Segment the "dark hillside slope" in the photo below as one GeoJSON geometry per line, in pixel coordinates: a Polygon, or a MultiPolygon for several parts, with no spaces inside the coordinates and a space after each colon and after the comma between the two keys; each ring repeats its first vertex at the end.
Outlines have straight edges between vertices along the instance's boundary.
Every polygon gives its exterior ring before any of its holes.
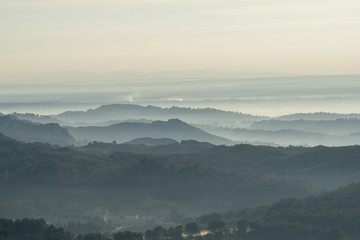
{"type": "Polygon", "coordinates": [[[281,147],[259,146],[244,144],[229,146],[221,145],[217,146],[206,143],[202,143],[195,141],[181,141],[183,142],[168,145],[151,147],[149,146],[137,146],[122,144],[93,143],[81,148],[85,151],[98,154],[110,154],[116,152],[128,152],[146,154],[150,156],[156,154],[160,154],[163,161],[175,163],[192,162],[196,162],[213,167],[222,171],[234,173],[245,173],[258,174],[264,176],[274,176],[287,179],[306,180],[318,190],[329,189],[334,189],[351,183],[360,181],[360,146],[330,147],[319,146],[315,147],[281,147]]]}
{"type": "Polygon", "coordinates": [[[306,198],[307,199],[286,199],[272,205],[259,208],[254,211],[248,212],[253,216],[249,218],[249,214],[243,214],[248,211],[243,211],[239,213],[241,219],[239,222],[240,230],[238,234],[245,239],[263,240],[270,239],[307,239],[326,240],[359,239],[360,234],[360,230],[359,226],[360,222],[360,184],[356,183],[337,190],[306,198]],[[251,231],[246,232],[242,230],[246,227],[251,227],[251,231]]]}
{"type": "MultiPolygon", "coordinates": [[[[224,137],[234,141],[246,143],[256,143],[256,145],[273,145],[290,146],[288,145],[297,146],[315,146],[319,145],[332,146],[347,146],[356,144],[360,142],[360,134],[356,132],[344,135],[344,134],[337,135],[325,133],[327,131],[320,132],[320,128],[312,129],[316,132],[311,132],[310,129],[305,129],[310,131],[302,131],[286,128],[287,124],[281,125],[284,129],[276,130],[250,129],[209,127],[202,125],[198,127],[212,134],[224,137]]],[[[336,123],[330,127],[332,132],[340,132],[341,130],[336,130],[337,128],[336,123]]],[[[349,127],[347,131],[357,131],[356,128],[349,127]]],[[[294,125],[294,129],[301,126],[294,125]]]]}
{"type": "Polygon", "coordinates": [[[351,183],[360,181],[360,146],[330,147],[319,146],[315,147],[280,147],[256,146],[243,144],[232,146],[216,146],[202,153],[192,157],[198,161],[205,162],[209,165],[217,168],[229,171],[242,171],[255,173],[263,175],[283,177],[290,179],[300,179],[307,180],[312,184],[318,188],[333,189],[341,186],[345,186],[351,183]]]}

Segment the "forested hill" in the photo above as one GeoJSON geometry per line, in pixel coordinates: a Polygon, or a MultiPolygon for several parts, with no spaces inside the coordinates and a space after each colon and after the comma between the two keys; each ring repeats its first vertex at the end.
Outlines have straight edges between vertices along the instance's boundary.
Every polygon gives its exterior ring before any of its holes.
{"type": "Polygon", "coordinates": [[[232,146],[226,146],[222,145],[218,146],[195,141],[183,141],[180,143],[175,143],[166,145],[154,146],[102,143],[92,143],[81,148],[89,153],[104,154],[111,154],[115,152],[130,152],[138,154],[146,154],[150,158],[163,159],[164,162],[180,163],[189,161],[196,162],[219,169],[226,172],[259,174],[263,176],[274,176],[288,179],[305,180],[319,190],[328,189],[334,189],[338,187],[345,186],[351,183],[360,181],[360,174],[358,170],[360,167],[360,146],[330,147],[321,146],[313,147],[280,147],[258,146],[243,144],[232,146]],[[161,157],[153,155],[161,155],[161,157]]]}
{"type": "Polygon", "coordinates": [[[240,171],[244,169],[258,174],[284,177],[290,179],[305,179],[318,188],[333,189],[341,186],[345,186],[351,183],[360,181],[360,174],[358,170],[360,169],[360,146],[332,147],[316,146],[318,147],[279,147],[255,146],[242,144],[229,147],[219,146],[210,149],[202,154],[201,160],[212,166],[224,169],[240,171]]]}
{"type": "Polygon", "coordinates": [[[325,120],[304,120],[273,120],[261,121],[253,123],[250,127],[250,129],[259,129],[271,131],[277,131],[287,129],[291,129],[295,130],[308,132],[338,135],[347,135],[352,133],[356,133],[360,132],[360,119],[347,119],[325,120]]]}
{"type": "Polygon", "coordinates": [[[302,199],[285,199],[275,204],[254,209],[249,209],[238,212],[230,212],[223,215],[224,220],[230,224],[237,221],[238,230],[237,235],[243,239],[253,239],[257,240],[276,239],[282,240],[295,239],[339,240],[344,239],[359,239],[360,234],[359,221],[360,211],[359,205],[360,199],[360,182],[337,190],[328,192],[302,199]]]}
{"type": "Polygon", "coordinates": [[[227,210],[243,206],[255,206],[279,200],[285,197],[303,197],[309,194],[309,186],[303,183],[271,177],[263,178],[254,174],[248,173],[237,174],[225,171],[194,161],[181,160],[177,162],[171,160],[171,155],[158,156],[142,154],[120,153],[104,156],[90,154],[76,148],[66,147],[55,147],[48,144],[35,144],[18,142],[2,136],[0,143],[0,189],[2,193],[0,197],[0,215],[7,217],[45,216],[57,214],[61,217],[74,211],[81,216],[88,214],[98,206],[109,210],[113,215],[136,211],[143,214],[162,215],[174,209],[182,209],[186,212],[197,213],[202,213],[214,210],[227,210]]]}

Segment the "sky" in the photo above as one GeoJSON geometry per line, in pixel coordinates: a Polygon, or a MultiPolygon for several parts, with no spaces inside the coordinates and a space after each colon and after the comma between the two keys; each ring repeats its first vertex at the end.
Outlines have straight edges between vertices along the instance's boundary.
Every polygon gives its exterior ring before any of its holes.
{"type": "Polygon", "coordinates": [[[277,75],[360,74],[360,1],[356,0],[187,0],[0,0],[0,82],[8,81],[14,76],[23,76],[53,72],[80,71],[94,73],[103,73],[121,71],[153,72],[158,71],[211,71],[277,75]]]}
{"type": "Polygon", "coordinates": [[[44,114],[50,110],[54,112],[117,103],[151,104],[161,106],[212,107],[226,110],[273,116],[297,112],[315,112],[320,111],[350,113],[359,112],[360,94],[360,0],[111,0],[0,0],[0,112],[29,111],[39,103],[37,111],[44,114]]]}

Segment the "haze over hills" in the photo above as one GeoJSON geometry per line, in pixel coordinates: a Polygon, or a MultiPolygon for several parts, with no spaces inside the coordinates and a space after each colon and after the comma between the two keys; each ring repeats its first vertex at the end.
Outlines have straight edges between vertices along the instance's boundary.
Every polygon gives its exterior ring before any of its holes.
{"type": "Polygon", "coordinates": [[[246,209],[220,213],[212,213],[201,216],[197,218],[197,222],[202,225],[209,224],[212,222],[221,222],[226,226],[238,230],[234,232],[223,232],[223,234],[217,234],[224,238],[235,239],[254,239],[258,240],[273,239],[279,239],[283,240],[292,239],[341,240],[341,239],[352,240],[357,239],[360,233],[358,226],[359,222],[358,216],[360,215],[358,204],[360,193],[360,184],[356,183],[333,191],[327,192],[301,199],[285,199],[271,205],[267,205],[252,209],[246,209]]]}
{"type": "MultiPolygon", "coordinates": [[[[0,96],[0,112],[6,113],[19,112],[25,113],[30,112],[48,115],[70,110],[76,110],[93,109],[103,105],[122,103],[127,103],[145,106],[150,105],[165,107],[172,106],[198,108],[214,108],[226,111],[236,111],[256,115],[276,117],[288,114],[314,112],[355,113],[359,111],[356,106],[360,104],[359,91],[359,75],[324,75],[311,76],[242,77],[236,76],[226,77],[226,72],[213,79],[208,73],[201,77],[192,78],[188,76],[181,78],[178,72],[166,73],[167,77],[160,78],[152,77],[153,73],[140,73],[141,78],[116,77],[116,73],[109,79],[107,74],[99,74],[68,72],[54,72],[43,76],[33,76],[29,79],[25,79],[19,84],[15,84],[16,81],[10,81],[1,85],[2,94],[0,96]]],[[[151,119],[154,120],[164,120],[180,117],[171,116],[164,119],[151,119]]],[[[191,122],[186,119],[182,119],[187,122],[191,122]]]]}
{"type": "MultiPolygon", "coordinates": [[[[130,104],[106,106],[84,112],[67,112],[54,116],[42,116],[31,114],[0,115],[0,130],[10,137],[9,130],[16,139],[29,142],[41,137],[41,142],[54,144],[52,135],[57,141],[71,137],[59,146],[91,142],[83,147],[61,147],[39,143],[23,143],[0,134],[0,192],[0,215],[11,218],[42,217],[52,222],[89,221],[94,218],[109,219],[114,223],[113,228],[130,223],[145,224],[150,222],[154,224],[170,219],[172,211],[178,213],[184,223],[197,219],[194,215],[218,211],[227,211],[270,204],[282,199],[305,197],[360,181],[359,169],[360,149],[356,144],[360,141],[358,122],[356,115],[314,114],[318,120],[313,120],[311,114],[301,114],[276,118],[245,116],[239,113],[205,109],[145,107],[130,104]],[[190,124],[178,119],[151,121],[158,110],[159,118],[171,115],[191,119],[199,124],[190,124]],[[275,147],[244,144],[236,145],[237,141],[269,145],[303,145],[303,147],[275,147]],[[305,145],[353,145],[341,147],[304,147],[305,145]],[[128,221],[127,216],[140,214],[144,219],[128,221]],[[112,107],[123,110],[114,113],[112,107]],[[70,119],[73,126],[65,127],[70,119]],[[210,120],[212,112],[217,116],[210,120]],[[58,116],[69,116],[59,120],[58,116]],[[59,123],[46,123],[53,120],[59,123]],[[94,120],[89,118],[99,116],[94,120]]],[[[262,240],[261,236],[256,234],[280,228],[285,231],[278,236],[289,237],[292,230],[298,235],[305,234],[319,240],[334,233],[334,222],[329,221],[315,226],[313,230],[306,230],[313,227],[302,221],[295,223],[280,209],[280,215],[274,214],[273,208],[283,207],[293,212],[294,217],[298,217],[298,211],[305,211],[308,220],[320,219],[316,211],[309,213],[306,207],[298,209],[298,205],[306,206],[312,202],[317,204],[323,200],[283,200],[276,204],[253,209],[244,217],[244,211],[240,211],[235,215],[256,227],[251,236],[256,240],[262,240]],[[301,226],[300,230],[294,230],[294,224],[301,226]],[[268,222],[270,216],[276,221],[268,222]]],[[[342,222],[349,224],[355,219],[347,213],[331,212],[347,219],[342,222]]],[[[349,228],[341,228],[341,233],[356,234],[349,228]]],[[[233,214],[228,223],[235,224],[233,214]]]]}
{"type": "Polygon", "coordinates": [[[157,138],[171,138],[178,141],[185,140],[191,140],[204,141],[215,144],[234,144],[232,141],[212,135],[177,119],[171,119],[167,121],[155,121],[151,123],[128,122],[102,127],[67,127],[67,128],[71,135],[75,137],[77,140],[113,142],[113,141],[120,142],[125,142],[130,141],[136,138],[146,137],[157,138]]]}
{"type": "MultiPolygon", "coordinates": [[[[155,135],[146,132],[133,136],[129,136],[125,138],[120,136],[108,138],[112,133],[106,134],[104,132],[96,138],[90,134],[86,135],[85,132],[86,127],[92,131],[103,129],[103,130],[113,128],[115,125],[129,123],[143,125],[149,124],[157,120],[166,121],[172,117],[176,118],[213,135],[228,139],[233,142],[238,143],[247,143],[259,145],[284,146],[293,145],[314,146],[318,145],[335,146],[343,146],[357,144],[359,143],[360,122],[357,117],[357,114],[341,114],[318,112],[320,113],[306,113],[287,115],[275,118],[260,116],[255,116],[234,112],[230,112],[207,108],[198,109],[177,107],[165,108],[150,106],[143,106],[132,104],[114,104],[103,106],[85,111],[69,111],[53,116],[13,113],[12,116],[37,122],[44,123],[54,122],[58,123],[62,126],[68,126],[78,140],[99,141],[117,141],[121,142],[126,141],[130,141],[135,138],[151,137],[158,138],[166,137],[175,138],[170,135],[165,134],[155,135]]],[[[193,140],[206,141],[204,138],[194,138],[192,135],[187,137],[175,139],[179,141],[195,139],[193,140]]],[[[228,141],[212,141],[212,143],[219,144],[233,144],[228,141]]]]}
{"type": "MultiPolygon", "coordinates": [[[[271,123],[264,122],[260,124],[256,121],[252,128],[226,128],[197,125],[196,126],[210,133],[230,139],[236,142],[248,143],[258,145],[283,146],[287,146],[291,145],[298,146],[315,146],[319,145],[332,146],[339,146],[354,145],[360,142],[359,134],[355,127],[351,130],[352,126],[346,127],[348,131],[341,131],[341,123],[338,130],[337,127],[337,123],[332,124],[327,122],[323,125],[332,125],[334,130],[330,132],[337,132],[338,134],[322,132],[323,127],[315,128],[317,127],[309,127],[309,129],[304,128],[300,125],[306,125],[306,123],[297,125],[296,123],[284,124],[284,126],[279,125],[277,130],[275,125],[273,129],[271,123]],[[299,129],[305,129],[303,130],[297,130],[299,129]]],[[[317,123],[315,125],[319,125],[322,123],[317,123]]]]}
{"type": "Polygon", "coordinates": [[[360,114],[358,113],[343,114],[337,113],[319,112],[316,112],[312,113],[299,113],[291,114],[280,116],[275,118],[275,120],[288,120],[286,121],[293,120],[311,120],[315,121],[328,120],[349,119],[358,119],[360,118],[360,114]]]}
{"type": "Polygon", "coordinates": [[[350,119],[346,119],[326,120],[272,120],[260,121],[252,123],[249,129],[260,129],[264,130],[275,131],[287,129],[291,129],[301,131],[320,133],[331,135],[347,135],[352,133],[356,133],[360,132],[360,119],[354,118],[350,119]]]}
{"type": "Polygon", "coordinates": [[[360,1],[324,0],[261,1],[247,0],[104,0],[0,0],[0,240],[360,240],[360,1]]]}
{"type": "Polygon", "coordinates": [[[50,116],[45,115],[41,115],[30,113],[17,113],[15,112],[8,115],[13,116],[21,120],[26,120],[30,121],[44,124],[51,123],[57,123],[61,125],[64,123],[55,118],[50,116]]]}
{"type": "Polygon", "coordinates": [[[132,104],[114,104],[110,105],[104,105],[98,108],[85,111],[68,111],[54,116],[55,118],[65,122],[75,123],[78,122],[91,123],[104,122],[114,120],[143,119],[160,120],[165,120],[179,118],[184,121],[192,123],[197,123],[221,125],[245,125],[256,120],[261,120],[269,118],[267,117],[256,116],[235,112],[230,112],[209,108],[205,108],[199,109],[179,107],[164,108],[148,105],[149,106],[144,106],[132,104]]]}
{"type": "Polygon", "coordinates": [[[0,116],[0,133],[1,133],[19,140],[27,142],[38,142],[49,143],[59,145],[70,145],[76,143],[75,139],[71,136],[67,130],[56,123],[49,123],[45,124],[37,123],[26,120],[21,120],[14,116],[3,115],[5,116],[0,116]]]}
{"type": "Polygon", "coordinates": [[[80,218],[91,215],[96,207],[106,210],[108,217],[137,213],[144,215],[163,217],[175,208],[188,213],[204,213],[211,210],[228,210],[241,206],[252,206],[276,201],[284,197],[301,197],[309,194],[308,186],[302,183],[294,181],[285,181],[279,178],[271,177],[264,178],[250,173],[235,174],[205,165],[195,161],[191,162],[182,160],[178,162],[166,161],[167,156],[171,161],[171,155],[165,155],[161,158],[155,155],[120,153],[116,153],[104,156],[85,153],[83,149],[56,147],[46,144],[25,144],[0,135],[0,189],[2,193],[0,197],[0,212],[2,216],[10,217],[43,216],[50,218],[67,219],[69,214],[75,218],[80,218]],[[267,199],[260,197],[272,193],[267,199]]]}
{"type": "Polygon", "coordinates": [[[262,176],[277,177],[288,179],[304,181],[310,184],[318,191],[333,189],[355,182],[360,182],[359,166],[360,146],[330,147],[319,146],[315,147],[282,147],[256,146],[247,144],[243,144],[231,146],[219,146],[193,141],[183,141],[180,143],[175,143],[166,145],[152,146],[137,146],[125,144],[99,143],[92,143],[80,148],[88,153],[95,153],[99,155],[109,155],[117,152],[152,155],[156,159],[168,162],[178,163],[187,161],[196,162],[229,172],[258,174],[262,176]],[[173,156],[168,154],[176,154],[173,156]]]}
{"type": "Polygon", "coordinates": [[[41,216],[66,219],[71,212],[73,217],[80,218],[94,214],[93,210],[98,206],[107,211],[108,217],[124,214],[138,213],[163,217],[174,209],[184,212],[206,213],[212,211],[224,211],[244,207],[257,206],[289,197],[304,197],[311,193],[310,185],[317,189],[334,189],[360,180],[359,165],[360,148],[355,146],[331,148],[325,147],[306,148],[302,147],[289,147],[285,148],[247,145],[218,146],[192,141],[153,146],[105,143],[93,143],[81,148],[62,148],[44,144],[25,144],[0,135],[0,169],[1,187],[0,209],[2,216],[12,217],[41,216]]]}

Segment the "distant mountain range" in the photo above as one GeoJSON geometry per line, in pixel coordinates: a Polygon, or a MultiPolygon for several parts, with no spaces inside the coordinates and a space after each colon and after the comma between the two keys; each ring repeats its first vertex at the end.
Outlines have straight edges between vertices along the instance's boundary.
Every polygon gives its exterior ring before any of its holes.
{"type": "Polygon", "coordinates": [[[177,118],[190,123],[197,123],[221,125],[230,125],[228,124],[239,126],[248,125],[249,120],[251,122],[258,120],[269,119],[268,117],[255,116],[236,112],[229,112],[213,109],[212,108],[198,109],[179,107],[164,108],[152,106],[143,106],[132,104],[114,104],[110,105],[104,105],[98,108],[85,111],[69,111],[53,116],[57,119],[66,122],[77,123],[75,122],[84,123],[96,123],[117,120],[140,119],[163,120],[173,119],[177,118]]]}
{"type": "Polygon", "coordinates": [[[170,138],[177,141],[186,140],[194,140],[216,144],[233,144],[235,143],[227,139],[210,134],[202,130],[192,126],[178,119],[171,119],[167,121],[155,121],[151,123],[128,122],[116,124],[104,127],[66,127],[72,136],[79,140],[111,142],[115,141],[121,143],[130,141],[136,138],[150,137],[151,138],[170,138]]]}
{"type": "Polygon", "coordinates": [[[34,122],[45,124],[50,123],[55,123],[62,124],[64,123],[55,118],[50,116],[34,114],[30,113],[13,113],[9,115],[12,116],[13,116],[21,120],[28,120],[34,122]]]}
{"type": "MultiPolygon", "coordinates": [[[[332,146],[342,146],[360,144],[360,134],[357,132],[350,133],[352,127],[355,132],[357,127],[349,125],[349,126],[344,125],[340,122],[347,122],[347,120],[338,120],[332,124],[330,121],[325,121],[322,127],[321,122],[316,121],[316,123],[311,126],[311,122],[299,120],[303,123],[298,125],[293,121],[287,121],[284,125],[278,124],[272,124],[270,119],[270,121],[255,122],[251,128],[243,129],[245,128],[228,128],[212,127],[201,125],[195,125],[205,131],[215,135],[224,137],[233,141],[258,145],[283,146],[287,146],[291,145],[296,146],[315,146],[319,145],[332,146]],[[327,128],[329,129],[329,134],[324,130],[327,128]],[[339,127],[338,129],[336,122],[339,122],[339,127]],[[308,130],[306,127],[308,125],[308,130]]],[[[360,124],[360,121],[355,121],[360,124]]]]}
{"type": "Polygon", "coordinates": [[[348,119],[360,119],[360,114],[358,113],[344,114],[334,113],[320,112],[316,112],[314,113],[299,113],[286,115],[275,118],[275,119],[280,120],[284,120],[288,121],[295,120],[311,120],[315,121],[326,120],[348,119]]]}
{"type": "MultiPolygon", "coordinates": [[[[235,112],[230,112],[208,108],[199,109],[179,107],[164,108],[152,106],[143,106],[132,104],[112,104],[85,111],[69,111],[53,116],[46,116],[31,114],[14,113],[10,115],[22,120],[27,120],[40,123],[58,123],[63,127],[67,126],[68,131],[79,141],[84,141],[78,144],[86,145],[88,141],[121,142],[131,141],[137,138],[170,138],[177,141],[188,140],[206,141],[215,144],[226,144],[245,143],[257,145],[282,146],[294,145],[311,146],[323,145],[330,146],[342,146],[358,144],[360,140],[360,114],[341,114],[320,112],[316,113],[300,113],[282,116],[275,118],[256,116],[235,112]],[[177,119],[189,125],[187,133],[179,130],[179,125],[173,124],[153,124],[154,120],[160,123],[168,121],[168,119],[177,119]],[[193,133],[190,129],[190,125],[198,129],[193,133]]],[[[24,134],[28,139],[37,137],[24,134]]]]}
{"type": "Polygon", "coordinates": [[[68,145],[75,144],[76,141],[69,133],[65,128],[63,128],[56,123],[49,123],[45,124],[37,123],[26,120],[21,120],[14,116],[4,115],[0,117],[0,133],[13,138],[19,140],[26,142],[40,142],[53,144],[60,145],[68,145]]]}
{"type": "Polygon", "coordinates": [[[344,135],[353,133],[360,132],[360,119],[339,119],[335,120],[270,120],[254,122],[248,129],[259,129],[272,131],[276,131],[280,130],[289,129],[308,132],[321,133],[331,135],[344,135]]]}
{"type": "Polygon", "coordinates": [[[81,147],[81,149],[87,152],[96,154],[101,155],[107,154],[109,155],[118,152],[130,153],[143,154],[158,154],[162,155],[167,154],[179,154],[200,153],[208,150],[216,146],[206,142],[200,142],[193,140],[188,140],[179,142],[170,139],[165,141],[162,139],[158,139],[142,138],[140,139],[136,139],[132,141],[121,144],[108,143],[98,142],[92,142],[85,146],[81,147]],[[145,144],[143,144],[145,139],[145,144]]]}

